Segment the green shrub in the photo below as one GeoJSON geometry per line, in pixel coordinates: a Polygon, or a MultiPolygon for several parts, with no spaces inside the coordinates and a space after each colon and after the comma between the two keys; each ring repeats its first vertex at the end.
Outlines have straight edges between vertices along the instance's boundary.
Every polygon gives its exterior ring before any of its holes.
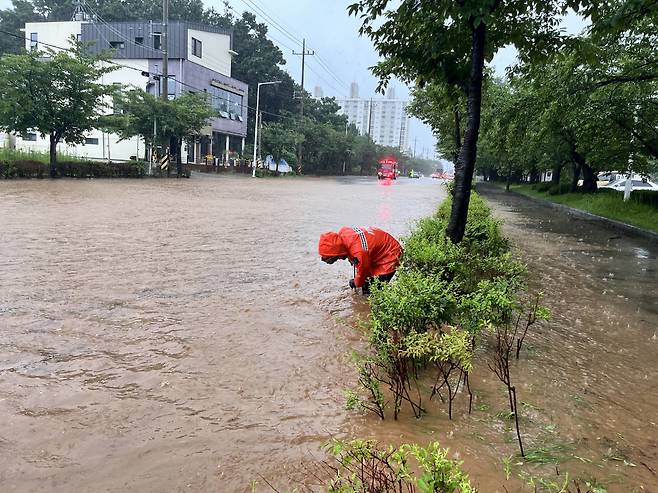
{"type": "Polygon", "coordinates": [[[402,270],[394,283],[374,283],[369,300],[371,308],[371,319],[374,332],[385,331],[395,331],[403,335],[413,331],[424,331],[430,325],[437,326],[447,322],[451,319],[456,302],[448,283],[437,278],[427,276],[418,271],[406,271],[402,270]]]}
{"type": "MultiPolygon", "coordinates": [[[[629,201],[634,203],[650,205],[658,209],[658,191],[642,190],[635,190],[631,192],[629,201]]],[[[619,191],[607,188],[599,188],[597,192],[602,195],[608,195],[617,198],[621,201],[623,201],[623,191],[619,191]]]]}
{"type": "Polygon", "coordinates": [[[566,183],[558,183],[560,184],[553,185],[549,188],[548,193],[553,196],[565,194],[570,192],[570,185],[566,183]]]}
{"type": "Polygon", "coordinates": [[[449,459],[449,450],[441,448],[438,442],[434,442],[425,447],[414,444],[404,444],[399,447],[380,447],[375,440],[355,440],[349,441],[333,440],[324,447],[335,459],[336,465],[326,464],[332,476],[327,489],[328,493],[358,493],[403,491],[411,493],[476,493],[476,489],[471,485],[467,474],[461,470],[462,463],[449,459]]]}
{"type": "Polygon", "coordinates": [[[551,182],[543,182],[536,184],[536,186],[533,186],[536,191],[543,193],[548,192],[553,185],[553,183],[551,182]]]}
{"type": "Polygon", "coordinates": [[[359,382],[368,397],[362,398],[354,391],[349,391],[349,408],[373,411],[383,419],[388,402],[383,397],[381,383],[391,391],[395,419],[399,414],[402,404],[407,403],[418,418],[424,413],[422,391],[418,381],[420,371],[434,370],[432,395],[439,392],[442,402],[448,402],[451,418],[452,405],[461,384],[465,385],[472,401],[472,396],[468,382],[474,344],[483,330],[506,325],[522,307],[519,296],[526,286],[526,267],[512,257],[509,240],[503,235],[501,226],[482,199],[474,193],[471,199],[464,241],[454,245],[445,235],[451,207],[451,198],[444,201],[434,216],[420,220],[404,243],[404,253],[395,278],[389,283],[374,282],[370,298],[371,316],[367,326],[370,348],[368,352],[357,359],[359,382]],[[448,389],[445,396],[441,395],[442,389],[448,389]]]}

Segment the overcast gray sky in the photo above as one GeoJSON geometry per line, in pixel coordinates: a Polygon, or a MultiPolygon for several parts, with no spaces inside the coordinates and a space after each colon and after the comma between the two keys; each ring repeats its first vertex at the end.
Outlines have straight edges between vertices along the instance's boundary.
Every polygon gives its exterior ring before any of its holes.
{"type": "MultiPolygon", "coordinates": [[[[301,39],[306,37],[307,49],[315,50],[316,55],[307,57],[305,88],[312,92],[316,85],[322,86],[325,96],[345,96],[349,94],[349,84],[353,81],[358,82],[361,97],[375,96],[377,82],[368,69],[379,61],[370,40],[358,36],[359,23],[357,19],[347,15],[347,6],[354,0],[229,0],[230,5],[238,12],[246,10],[255,13],[260,21],[268,24],[270,37],[282,50],[288,63],[285,69],[299,82],[301,78],[301,59],[292,54],[292,50],[301,51],[301,39]]],[[[435,140],[430,129],[415,119],[410,127],[410,144],[416,143],[417,154],[422,153],[424,149],[432,154],[435,140]]],[[[491,62],[497,74],[503,77],[506,67],[515,62],[516,53],[513,47],[502,49],[491,62]]],[[[564,19],[563,26],[569,34],[579,33],[585,26],[583,19],[571,13],[564,19]]],[[[397,98],[408,99],[409,89],[399,82],[393,82],[397,98]]],[[[204,5],[223,11],[223,2],[219,0],[204,0],[204,5]]],[[[0,8],[11,7],[11,0],[0,0],[0,8]]]]}

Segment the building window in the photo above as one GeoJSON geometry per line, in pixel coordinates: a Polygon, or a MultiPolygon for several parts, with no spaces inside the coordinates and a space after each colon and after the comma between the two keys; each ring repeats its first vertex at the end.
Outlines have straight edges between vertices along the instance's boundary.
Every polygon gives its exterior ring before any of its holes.
{"type": "Polygon", "coordinates": [[[27,141],[36,141],[37,139],[37,134],[35,133],[28,133],[24,136],[24,140],[27,141]]]}
{"type": "Polygon", "coordinates": [[[242,95],[234,93],[218,87],[210,86],[211,104],[215,110],[219,112],[221,117],[236,119],[235,117],[242,115],[243,97],[242,95]]]}
{"type": "Polygon", "coordinates": [[[81,42],[82,38],[82,36],[79,32],[77,35],[76,33],[76,40],[79,42],[81,42]]]}
{"type": "Polygon", "coordinates": [[[198,58],[202,58],[202,42],[196,38],[192,38],[192,54],[198,58]]]}
{"type": "Polygon", "coordinates": [[[38,47],[38,33],[35,32],[30,34],[30,49],[32,50],[36,50],[38,47]]]}
{"type": "Polygon", "coordinates": [[[143,45],[144,41],[144,38],[140,36],[134,38],[134,41],[136,45],[143,45]]]}
{"type": "Polygon", "coordinates": [[[161,46],[161,33],[157,32],[154,32],[153,35],[153,48],[156,50],[160,50],[161,46]]]}
{"type": "Polygon", "coordinates": [[[115,49],[124,49],[125,47],[125,43],[122,41],[110,41],[109,44],[110,44],[110,48],[115,49]]]}
{"type": "Polygon", "coordinates": [[[113,83],[115,91],[113,97],[113,114],[123,114],[124,110],[123,111],[122,92],[121,94],[122,87],[122,83],[113,83]]]}
{"type": "Polygon", "coordinates": [[[99,143],[99,139],[97,138],[86,138],[85,141],[85,145],[98,145],[99,143]]]}
{"type": "Polygon", "coordinates": [[[176,82],[175,75],[169,75],[168,78],[168,100],[172,100],[176,98],[176,82]]]}

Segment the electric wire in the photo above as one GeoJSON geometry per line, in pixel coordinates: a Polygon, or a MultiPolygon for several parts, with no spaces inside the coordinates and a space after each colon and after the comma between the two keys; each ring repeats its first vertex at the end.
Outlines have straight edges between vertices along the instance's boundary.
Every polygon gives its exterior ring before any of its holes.
{"type": "MultiPolygon", "coordinates": [[[[153,47],[138,43],[116,29],[107,22],[92,8],[83,2],[82,9],[89,9],[93,18],[100,20],[100,23],[105,26],[122,40],[131,44],[137,47],[145,49],[159,54],[159,58],[166,52],[162,49],[153,47]]],[[[219,67],[225,72],[230,73],[231,69],[230,64],[228,64],[224,61],[216,58],[206,50],[204,57],[211,62],[212,62],[219,67]]],[[[101,34],[101,30],[97,29],[101,37],[110,45],[108,39],[101,34]]]]}
{"type": "MultiPolygon", "coordinates": [[[[169,75],[169,79],[183,86],[193,89],[197,92],[203,92],[210,98],[230,102],[232,100],[207,92],[207,89],[197,87],[179,80],[169,75]]],[[[38,41],[38,43],[48,47],[75,54],[75,51],[70,48],[65,48],[54,44],[41,41],[38,41]]],[[[293,121],[298,121],[295,117],[274,113],[259,109],[260,113],[283,119],[287,119],[293,121]]],[[[146,72],[139,68],[133,67],[109,60],[106,60],[105,63],[143,73],[146,72]]],[[[0,29],[0,33],[6,34],[13,37],[26,41],[31,39],[24,36],[21,36],[11,32],[0,29]]],[[[256,108],[244,103],[237,105],[239,106],[255,112],[256,108]]],[[[165,74],[155,72],[157,73],[152,74],[161,77],[165,74]]]]}
{"type": "MultiPolygon", "coordinates": [[[[258,7],[253,0],[240,0],[247,8],[247,10],[269,22],[272,27],[297,44],[302,44],[302,41],[291,33],[277,21],[272,16],[268,15],[263,7],[258,7]]],[[[319,67],[330,75],[344,89],[339,89],[318,73],[318,72],[311,70],[314,74],[340,95],[346,96],[349,85],[337,76],[326,61],[323,59],[318,61],[319,67]]],[[[295,49],[276,39],[268,32],[266,36],[280,45],[292,51],[295,49]]],[[[239,13],[231,6],[227,5],[228,8],[237,14],[239,13]]],[[[315,54],[319,59],[321,58],[315,49],[315,54]]]]}

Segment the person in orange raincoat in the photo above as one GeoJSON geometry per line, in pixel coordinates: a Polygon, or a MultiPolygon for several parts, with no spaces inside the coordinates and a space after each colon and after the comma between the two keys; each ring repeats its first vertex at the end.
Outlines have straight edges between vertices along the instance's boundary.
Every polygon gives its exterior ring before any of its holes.
{"type": "Polygon", "coordinates": [[[363,294],[369,294],[370,283],[374,277],[388,283],[394,275],[402,254],[402,249],[399,242],[392,235],[378,228],[343,227],[338,233],[334,232],[323,233],[320,237],[318,251],[322,261],[331,264],[342,259],[347,259],[355,268],[355,277],[349,281],[351,289],[362,288],[363,294]]]}

